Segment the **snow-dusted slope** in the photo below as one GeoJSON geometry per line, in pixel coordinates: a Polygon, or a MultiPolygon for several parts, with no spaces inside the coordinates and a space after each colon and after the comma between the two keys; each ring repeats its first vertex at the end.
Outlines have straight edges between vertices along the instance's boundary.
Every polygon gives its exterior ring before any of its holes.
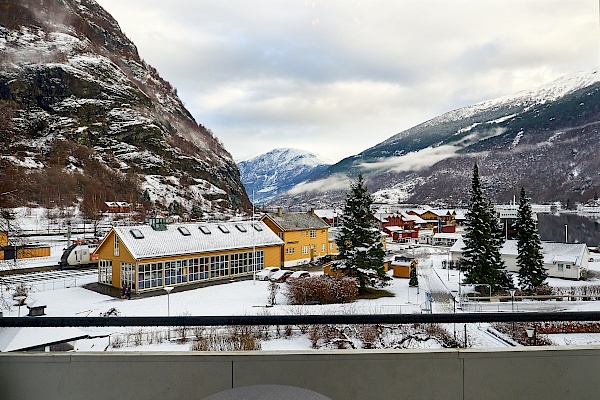
{"type": "Polygon", "coordinates": [[[287,148],[279,148],[266,153],[238,163],[242,181],[250,197],[254,196],[254,201],[267,203],[278,195],[298,184],[317,175],[324,170],[331,164],[314,154],[303,150],[287,148]]]}
{"type": "MultiPolygon", "coordinates": [[[[96,187],[95,197],[98,201],[137,200],[144,191],[147,197],[165,207],[172,201],[177,201],[189,210],[194,207],[206,210],[246,208],[249,203],[236,166],[231,156],[207,128],[196,122],[178,97],[176,89],[161,77],[156,70],[141,59],[134,44],[122,33],[117,22],[93,0],[7,0],[0,3],[0,128],[2,139],[0,146],[0,161],[3,169],[26,164],[40,166],[27,176],[32,185],[39,181],[40,187],[32,187],[30,192],[17,191],[21,202],[45,202],[68,203],[83,198],[96,187]],[[50,166],[72,175],[68,178],[56,180],[58,194],[50,193],[38,196],[46,187],[54,184],[47,175],[50,166]],[[178,182],[158,189],[149,181],[178,182]],[[97,162],[105,169],[98,171],[97,162]]],[[[18,170],[14,179],[21,180],[18,170]]],[[[0,186],[0,192],[11,190],[0,186]]]]}
{"type": "MultiPolygon", "coordinates": [[[[454,205],[467,201],[470,175],[475,162],[479,163],[483,182],[492,197],[500,201],[509,201],[523,184],[536,202],[559,201],[572,204],[577,201],[586,201],[600,190],[600,128],[600,68],[589,71],[571,74],[537,88],[451,111],[395,135],[375,146],[331,166],[321,177],[355,176],[359,170],[365,174],[369,188],[374,191],[378,200],[439,203],[454,205]]],[[[322,193],[306,193],[302,200],[315,205],[331,203],[332,199],[323,197],[322,193]]],[[[307,188],[318,186],[318,182],[312,182],[307,188]]],[[[342,198],[342,193],[329,195],[342,198]]]]}

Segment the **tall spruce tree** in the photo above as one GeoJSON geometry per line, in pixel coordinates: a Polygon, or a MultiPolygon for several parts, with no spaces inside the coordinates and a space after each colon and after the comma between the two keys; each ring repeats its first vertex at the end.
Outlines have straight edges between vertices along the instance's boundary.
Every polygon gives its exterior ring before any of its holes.
{"type": "Polygon", "coordinates": [[[471,284],[489,284],[493,292],[512,287],[512,281],[505,268],[501,255],[500,250],[504,242],[504,237],[491,201],[484,196],[481,186],[477,164],[474,164],[470,202],[466,217],[466,224],[465,233],[463,237],[464,247],[461,266],[466,269],[464,283],[471,284]]]}
{"type": "Polygon", "coordinates": [[[517,247],[518,251],[517,260],[517,265],[519,269],[518,275],[519,285],[522,291],[533,292],[536,287],[543,285],[548,276],[548,272],[544,267],[541,242],[539,234],[534,220],[530,201],[526,194],[524,187],[521,187],[520,200],[516,224],[517,236],[517,247]]]}
{"type": "Polygon", "coordinates": [[[351,183],[350,191],[347,195],[343,213],[341,220],[343,225],[340,231],[340,236],[336,239],[339,253],[333,264],[333,269],[342,271],[345,275],[357,278],[359,290],[364,292],[367,287],[384,286],[391,278],[385,273],[383,260],[384,256],[383,245],[381,241],[381,233],[374,222],[372,205],[373,201],[365,185],[362,174],[359,174],[357,180],[351,183]]]}

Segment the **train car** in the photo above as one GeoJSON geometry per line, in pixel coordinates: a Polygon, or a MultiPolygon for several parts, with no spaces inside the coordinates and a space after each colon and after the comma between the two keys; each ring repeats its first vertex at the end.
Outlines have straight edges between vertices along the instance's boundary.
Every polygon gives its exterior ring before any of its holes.
{"type": "Polygon", "coordinates": [[[65,249],[61,257],[59,264],[61,269],[78,268],[89,266],[96,266],[98,262],[98,256],[92,253],[96,248],[98,244],[97,241],[76,241],[65,249]]]}

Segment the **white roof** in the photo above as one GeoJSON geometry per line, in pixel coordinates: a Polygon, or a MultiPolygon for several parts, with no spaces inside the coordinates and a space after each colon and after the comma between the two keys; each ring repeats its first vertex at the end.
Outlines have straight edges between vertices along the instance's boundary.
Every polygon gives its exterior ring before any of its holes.
{"type": "Polygon", "coordinates": [[[265,246],[280,245],[285,244],[263,221],[239,221],[237,222],[205,223],[191,223],[167,224],[166,230],[155,230],[149,225],[125,226],[112,227],[122,242],[136,260],[166,256],[171,256],[191,254],[238,249],[248,249],[265,246]],[[189,235],[185,235],[182,231],[188,230],[189,235]],[[203,233],[200,227],[204,230],[211,233],[203,233]],[[132,233],[136,233],[137,239],[132,233]]]}
{"type": "MultiPolygon", "coordinates": [[[[542,242],[542,252],[544,259],[544,264],[552,264],[556,262],[562,262],[571,263],[580,266],[582,261],[585,256],[587,245],[583,243],[566,243],[542,242]]],[[[500,254],[518,256],[517,242],[516,240],[506,240],[501,250],[500,254]]],[[[449,251],[453,252],[462,252],[465,243],[461,239],[454,244],[449,251]]]]}
{"type": "Polygon", "coordinates": [[[65,327],[28,327],[24,328],[14,327],[5,327],[0,329],[0,352],[6,352],[24,350],[59,343],[73,341],[79,339],[88,337],[88,334],[77,328],[65,327]]]}
{"type": "Polygon", "coordinates": [[[435,233],[433,236],[434,238],[439,239],[455,239],[457,240],[463,237],[462,236],[460,233],[450,233],[443,232],[439,233],[435,233]]]}
{"type": "Polygon", "coordinates": [[[384,227],[384,229],[389,230],[391,232],[399,232],[405,230],[401,227],[395,226],[387,226],[389,227],[384,227]]]}
{"type": "Polygon", "coordinates": [[[318,210],[314,210],[314,213],[321,218],[326,218],[332,220],[335,218],[338,218],[342,216],[343,212],[342,210],[338,209],[316,209],[318,210]]]}

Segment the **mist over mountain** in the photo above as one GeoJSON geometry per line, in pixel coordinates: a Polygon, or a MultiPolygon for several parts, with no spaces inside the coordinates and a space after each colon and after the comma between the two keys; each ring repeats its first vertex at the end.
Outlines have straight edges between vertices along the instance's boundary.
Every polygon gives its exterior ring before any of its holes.
{"type": "Polygon", "coordinates": [[[321,173],[331,164],[312,153],[303,150],[287,148],[277,148],[266,153],[238,163],[242,181],[246,188],[248,194],[258,203],[268,204],[273,199],[297,185],[321,173]]]}
{"type": "Polygon", "coordinates": [[[369,188],[379,201],[421,203],[445,205],[464,205],[468,200],[473,164],[477,161],[483,185],[488,195],[498,202],[509,201],[524,186],[534,202],[560,201],[568,206],[592,198],[600,187],[600,145],[598,140],[600,119],[600,73],[597,69],[565,76],[541,87],[451,111],[395,135],[373,147],[333,165],[309,183],[294,189],[294,194],[277,199],[285,205],[293,200],[317,206],[343,199],[345,185],[360,172],[364,173],[369,188]]]}
{"type": "Polygon", "coordinates": [[[177,95],[177,90],[139,56],[136,47],[121,31],[117,22],[93,0],[6,0],[0,2],[0,159],[3,176],[0,192],[12,192],[0,201],[14,205],[29,203],[56,206],[117,200],[154,202],[159,209],[175,202],[189,209],[193,207],[204,211],[245,209],[250,205],[234,161],[211,131],[194,120],[177,95]]]}

